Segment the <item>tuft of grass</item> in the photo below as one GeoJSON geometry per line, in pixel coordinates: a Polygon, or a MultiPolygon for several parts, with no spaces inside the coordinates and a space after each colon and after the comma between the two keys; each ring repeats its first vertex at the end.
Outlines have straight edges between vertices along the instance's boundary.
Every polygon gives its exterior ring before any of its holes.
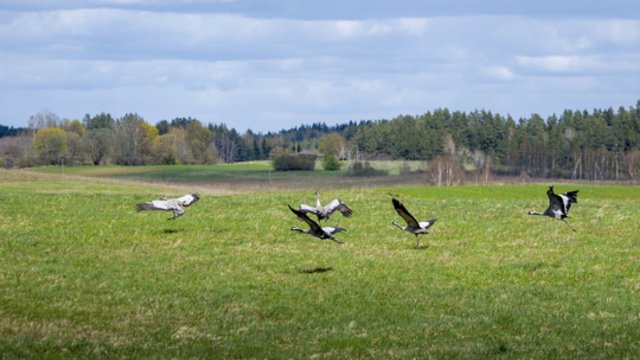
{"type": "Polygon", "coordinates": [[[133,204],[163,196],[182,195],[184,188],[126,182],[107,182],[78,177],[22,177],[21,173],[0,172],[0,353],[7,358],[399,358],[634,358],[640,351],[638,291],[640,287],[640,249],[637,241],[640,192],[637,187],[561,184],[555,191],[581,190],[569,220],[577,232],[552,219],[525,215],[528,210],[546,208],[545,185],[512,186],[408,187],[336,189],[324,191],[323,198],[339,197],[355,210],[351,219],[335,214],[327,223],[348,229],[338,234],[344,246],[289,231],[291,226],[300,224],[285,206],[314,201],[311,190],[266,191],[218,196],[206,195],[173,222],[162,212],[135,213],[133,204]],[[398,219],[388,193],[396,194],[417,218],[438,217],[438,221],[422,241],[428,248],[416,250],[413,236],[390,225],[398,219]]]}

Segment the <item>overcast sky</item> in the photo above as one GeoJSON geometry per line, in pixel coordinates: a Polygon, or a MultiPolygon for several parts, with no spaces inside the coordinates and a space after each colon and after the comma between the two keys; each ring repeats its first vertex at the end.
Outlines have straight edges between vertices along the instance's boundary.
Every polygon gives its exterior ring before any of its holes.
{"type": "Polygon", "coordinates": [[[634,106],[640,98],[640,6],[636,0],[441,0],[437,1],[325,0],[0,0],[0,125],[26,126],[30,116],[43,111],[53,112],[61,118],[82,119],[85,114],[109,113],[116,118],[135,112],[151,123],[181,117],[194,117],[205,123],[224,123],[242,132],[248,129],[261,133],[316,122],[335,124],[362,120],[389,119],[401,114],[417,115],[439,108],[464,111],[483,109],[517,118],[537,113],[544,117],[570,110],[634,106]]]}

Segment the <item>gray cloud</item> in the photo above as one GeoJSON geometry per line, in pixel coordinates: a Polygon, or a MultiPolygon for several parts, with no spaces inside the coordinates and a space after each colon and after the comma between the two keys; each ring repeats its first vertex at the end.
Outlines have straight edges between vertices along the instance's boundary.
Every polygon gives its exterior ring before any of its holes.
{"type": "MultiPolygon", "coordinates": [[[[417,114],[440,107],[466,111],[482,108],[519,117],[535,112],[546,115],[566,109],[635,105],[640,85],[628,80],[640,77],[640,21],[630,18],[557,15],[553,17],[526,14],[526,9],[515,13],[489,13],[491,1],[485,12],[456,15],[442,9],[441,16],[417,16],[425,10],[418,5],[414,16],[392,10],[368,18],[328,16],[312,17],[312,7],[305,16],[267,16],[277,6],[268,0],[260,7],[241,10],[246,2],[162,1],[136,1],[42,2],[24,1],[24,10],[0,5],[0,52],[0,123],[19,126],[40,109],[48,108],[62,117],[82,117],[85,113],[110,112],[116,115],[135,111],[152,122],[179,116],[195,116],[204,121],[223,122],[239,129],[272,130],[320,120],[329,123],[392,117],[402,113],[417,114]],[[175,10],[180,3],[192,11],[175,10]],[[216,11],[233,8],[238,11],[216,11]]],[[[292,13],[302,12],[286,0],[282,5],[292,13]]],[[[382,7],[382,3],[373,2],[372,7],[382,7]]]]}

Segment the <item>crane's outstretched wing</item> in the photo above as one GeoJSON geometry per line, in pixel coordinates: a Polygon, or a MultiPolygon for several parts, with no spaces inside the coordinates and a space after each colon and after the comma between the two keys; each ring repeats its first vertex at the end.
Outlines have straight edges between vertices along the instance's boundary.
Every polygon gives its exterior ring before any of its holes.
{"type": "Polygon", "coordinates": [[[420,227],[426,230],[427,229],[434,225],[434,224],[436,221],[436,219],[434,218],[432,219],[430,219],[424,222],[421,222],[419,223],[420,227]]]}
{"type": "Polygon", "coordinates": [[[315,214],[317,217],[320,213],[319,210],[316,208],[309,205],[303,204],[301,204],[300,207],[299,211],[303,213],[303,214],[310,213],[315,214]]]}
{"type": "Polygon", "coordinates": [[[322,227],[323,231],[328,234],[331,235],[336,234],[334,233],[342,232],[346,231],[346,229],[338,227],[322,227]]]}
{"type": "Polygon", "coordinates": [[[547,194],[550,202],[549,209],[553,212],[556,217],[566,215],[564,203],[562,197],[554,193],[553,188],[551,185],[547,191],[547,194]]]}
{"type": "Polygon", "coordinates": [[[577,203],[577,193],[580,191],[578,190],[573,190],[575,191],[566,192],[562,194],[568,197],[570,202],[573,203],[577,203]]]}
{"type": "Polygon", "coordinates": [[[289,209],[301,220],[307,223],[314,231],[318,231],[322,232],[323,231],[319,224],[314,221],[308,217],[305,213],[299,210],[297,210],[288,205],[289,209]]]}
{"type": "Polygon", "coordinates": [[[188,194],[183,196],[176,199],[180,205],[185,206],[183,207],[188,207],[196,202],[200,199],[200,196],[196,193],[192,193],[194,194],[188,194]]]}
{"type": "Polygon", "coordinates": [[[577,203],[577,194],[579,190],[576,190],[564,193],[560,195],[553,193],[553,186],[550,186],[547,192],[550,202],[549,209],[557,216],[566,217],[571,207],[571,203],[577,203]]]}
{"type": "Polygon", "coordinates": [[[561,198],[563,202],[563,205],[565,214],[568,214],[570,208],[572,203],[577,203],[577,194],[579,190],[573,190],[575,191],[566,192],[560,195],[561,198]]]}
{"type": "Polygon", "coordinates": [[[406,222],[409,227],[417,228],[420,226],[418,222],[408,211],[401,202],[396,199],[397,198],[392,198],[392,202],[396,211],[406,222]]]}
{"type": "Polygon", "coordinates": [[[353,213],[353,211],[344,203],[338,199],[334,199],[326,205],[325,204],[325,209],[327,209],[329,215],[330,214],[331,214],[336,211],[336,210],[341,212],[343,216],[348,217],[350,217],[353,213]]]}
{"type": "Polygon", "coordinates": [[[136,209],[138,212],[142,211],[151,210],[168,211],[172,211],[176,209],[176,204],[168,200],[154,200],[152,201],[140,203],[136,205],[136,209]]]}

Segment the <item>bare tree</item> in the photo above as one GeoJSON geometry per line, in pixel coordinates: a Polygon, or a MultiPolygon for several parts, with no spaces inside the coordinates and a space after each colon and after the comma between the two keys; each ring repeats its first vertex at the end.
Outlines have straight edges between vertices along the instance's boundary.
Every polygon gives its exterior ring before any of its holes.
{"type": "Polygon", "coordinates": [[[223,136],[225,137],[218,138],[216,142],[216,146],[222,159],[226,163],[230,163],[234,162],[237,156],[238,152],[238,148],[236,142],[228,136],[223,136]]]}
{"type": "Polygon", "coordinates": [[[640,150],[631,150],[624,155],[623,159],[624,165],[626,168],[626,172],[629,178],[633,180],[638,179],[639,175],[640,167],[640,150]]]}
{"type": "Polygon", "coordinates": [[[28,135],[20,135],[16,136],[0,137],[0,159],[5,167],[9,168],[17,166],[22,167],[31,165],[32,160],[31,154],[33,137],[28,135]]]}
{"type": "Polygon", "coordinates": [[[50,127],[57,127],[60,122],[60,118],[54,113],[48,110],[43,110],[38,113],[31,116],[28,121],[28,128],[34,133],[39,129],[50,127]]]}
{"type": "Polygon", "coordinates": [[[455,157],[451,155],[445,156],[438,156],[429,162],[426,174],[427,176],[427,182],[433,185],[440,186],[449,186],[461,184],[464,182],[464,172],[461,165],[455,157]]]}

